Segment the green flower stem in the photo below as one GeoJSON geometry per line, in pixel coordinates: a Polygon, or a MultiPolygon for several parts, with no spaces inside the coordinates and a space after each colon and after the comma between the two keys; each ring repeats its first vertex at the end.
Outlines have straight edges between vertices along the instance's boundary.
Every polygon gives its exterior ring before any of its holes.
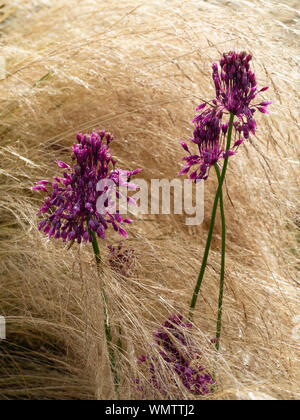
{"type": "Polygon", "coordinates": [[[119,325],[118,329],[119,333],[118,344],[118,349],[121,355],[122,353],[123,355],[123,350],[122,335],[122,328],[120,324],[119,325]]]}
{"type": "Polygon", "coordinates": [[[103,272],[102,265],[102,260],[98,243],[97,238],[95,232],[91,231],[89,231],[92,236],[92,240],[93,238],[92,244],[95,256],[96,261],[98,268],[101,272],[101,273],[103,272]]]}
{"type": "MultiPolygon", "coordinates": [[[[190,310],[189,319],[192,320],[193,318],[193,314],[196,304],[198,296],[203,279],[206,267],[214,228],[219,198],[221,193],[226,173],[228,162],[228,156],[224,161],[224,163],[221,176],[220,175],[219,185],[216,194],[213,207],[209,231],[207,239],[206,246],[202,262],[201,268],[195,288],[190,306],[190,310]]],[[[229,122],[227,140],[226,151],[230,149],[233,128],[234,114],[231,113],[229,122]]]]}
{"type": "MultiPolygon", "coordinates": [[[[216,348],[219,352],[220,345],[220,341],[222,325],[222,320],[223,298],[224,291],[225,269],[225,264],[226,242],[226,224],[223,199],[223,193],[221,189],[220,198],[220,208],[222,224],[222,253],[221,262],[220,285],[219,299],[218,308],[218,316],[217,325],[216,340],[217,338],[216,344],[216,348]]],[[[215,167],[218,179],[220,184],[221,177],[219,169],[216,163],[215,167]]]]}
{"type": "MultiPolygon", "coordinates": [[[[114,382],[114,385],[117,398],[120,399],[119,392],[119,380],[117,371],[116,366],[115,355],[114,350],[112,344],[112,338],[111,329],[109,323],[109,319],[107,305],[108,301],[103,285],[101,292],[103,302],[104,312],[104,323],[105,333],[108,351],[110,363],[110,367],[114,382]]],[[[97,238],[95,232],[90,231],[93,240],[92,243],[93,248],[98,269],[101,274],[103,273],[102,264],[102,260],[98,243],[97,238]]]]}

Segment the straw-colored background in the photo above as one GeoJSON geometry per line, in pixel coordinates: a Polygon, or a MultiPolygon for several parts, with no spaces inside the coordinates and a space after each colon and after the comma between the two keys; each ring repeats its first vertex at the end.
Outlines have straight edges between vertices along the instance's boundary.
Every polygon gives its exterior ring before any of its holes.
{"type": "MultiPolygon", "coordinates": [[[[299,18],[298,1],[211,1],[19,0],[11,1],[0,10],[0,55],[6,58],[7,72],[5,80],[0,81],[0,207],[1,269],[0,296],[0,314],[7,317],[7,341],[0,344],[0,395],[1,399],[24,398],[115,398],[108,367],[104,339],[100,288],[90,247],[74,247],[69,251],[60,243],[50,242],[35,230],[38,222],[36,214],[43,197],[30,191],[31,184],[40,179],[50,178],[58,172],[54,161],[59,158],[69,161],[69,151],[77,131],[89,131],[95,128],[106,128],[114,133],[113,153],[119,156],[121,168],[143,168],[143,178],[176,178],[183,153],[178,140],[190,136],[195,105],[212,97],[211,64],[222,52],[232,49],[249,51],[253,56],[253,64],[260,86],[271,85],[264,97],[273,100],[271,116],[257,115],[257,136],[241,147],[238,155],[230,160],[227,179],[226,211],[228,227],[228,249],[222,346],[218,361],[218,386],[212,398],[233,399],[299,399],[299,211],[299,18]]],[[[101,244],[105,262],[105,277],[111,319],[115,336],[120,322],[126,351],[120,360],[121,398],[141,398],[133,379],[144,375],[135,362],[143,351],[155,355],[152,333],[168,316],[178,311],[186,315],[202,256],[216,184],[213,174],[205,184],[205,221],[199,228],[186,228],[182,216],[150,216],[138,218],[130,229],[129,245],[137,254],[137,269],[130,279],[120,278],[107,267],[106,244],[101,244]]],[[[216,313],[220,264],[220,225],[218,221],[205,279],[197,307],[193,337],[203,354],[203,362],[210,372],[213,368],[215,356],[209,341],[215,334],[216,313]]],[[[169,397],[178,398],[173,375],[162,363],[161,370],[169,397]]],[[[146,398],[162,398],[149,386],[145,385],[146,398]]],[[[181,398],[194,398],[183,389],[181,398]]],[[[117,243],[118,237],[110,236],[109,242],[117,243]]]]}

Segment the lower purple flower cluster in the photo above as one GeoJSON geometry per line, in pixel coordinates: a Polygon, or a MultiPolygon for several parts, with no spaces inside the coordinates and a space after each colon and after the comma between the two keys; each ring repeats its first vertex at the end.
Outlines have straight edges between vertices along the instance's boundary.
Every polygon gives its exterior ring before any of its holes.
{"type": "MultiPolygon", "coordinates": [[[[165,362],[168,363],[173,370],[179,377],[182,383],[188,391],[195,395],[205,395],[210,393],[214,382],[211,376],[206,372],[204,367],[199,364],[201,357],[201,352],[187,341],[186,337],[183,330],[192,328],[192,324],[184,322],[182,315],[173,315],[164,323],[162,327],[157,330],[154,335],[156,344],[159,348],[159,353],[165,362]]],[[[150,375],[148,382],[164,396],[167,397],[167,391],[164,382],[159,373],[157,365],[158,360],[145,355],[142,355],[137,362],[147,364],[150,375]]],[[[143,388],[140,381],[137,380],[139,391],[143,392],[143,388]]]]}

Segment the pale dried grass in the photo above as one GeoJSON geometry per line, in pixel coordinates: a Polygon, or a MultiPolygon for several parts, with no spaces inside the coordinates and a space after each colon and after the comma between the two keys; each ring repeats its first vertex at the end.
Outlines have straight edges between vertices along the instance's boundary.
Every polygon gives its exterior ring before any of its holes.
{"type": "MultiPolygon", "coordinates": [[[[22,398],[41,399],[115,398],[109,372],[104,338],[99,279],[96,274],[91,248],[74,246],[69,252],[61,243],[49,242],[37,232],[37,211],[42,197],[30,192],[32,182],[55,175],[57,157],[69,159],[69,150],[77,131],[105,128],[115,133],[116,140],[112,147],[123,167],[143,167],[143,178],[176,178],[182,153],[177,141],[190,135],[193,110],[200,100],[213,95],[209,64],[227,49],[249,50],[253,55],[255,71],[261,85],[270,84],[267,98],[274,100],[271,117],[258,116],[259,132],[230,162],[227,180],[226,210],[228,225],[228,250],[222,346],[218,361],[218,387],[211,399],[294,399],[299,397],[299,337],[293,333],[295,316],[299,314],[299,122],[298,31],[288,20],[291,13],[297,17],[296,9],[283,7],[287,22],[274,15],[274,1],[232,2],[178,1],[101,1],[91,0],[29,1],[11,1],[10,11],[2,22],[1,53],[7,60],[7,78],[1,82],[1,140],[0,217],[1,255],[0,313],[8,319],[8,340],[1,343],[0,376],[0,398],[5,399],[22,398]]],[[[138,218],[130,230],[129,246],[135,249],[138,261],[137,273],[128,279],[118,277],[109,269],[104,244],[105,281],[110,304],[109,309],[115,337],[121,323],[125,351],[120,362],[121,398],[140,398],[133,380],[142,375],[135,360],[142,353],[154,354],[153,331],[171,314],[177,311],[186,314],[202,256],[216,184],[212,177],[206,182],[205,221],[199,228],[187,228],[181,216],[151,216],[138,218]]],[[[206,275],[197,307],[193,337],[203,352],[204,362],[211,371],[216,358],[209,339],[215,335],[216,312],[220,263],[220,225],[218,221],[206,275]]],[[[171,371],[161,363],[161,373],[167,378],[169,398],[177,398],[171,371]]],[[[149,386],[145,391],[147,397],[162,398],[149,386]]],[[[192,396],[183,390],[184,399],[192,396]]]]}

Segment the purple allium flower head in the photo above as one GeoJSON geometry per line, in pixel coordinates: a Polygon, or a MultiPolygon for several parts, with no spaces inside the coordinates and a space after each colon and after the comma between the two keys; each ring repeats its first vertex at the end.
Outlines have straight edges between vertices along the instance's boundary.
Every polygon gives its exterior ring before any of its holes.
{"type": "Polygon", "coordinates": [[[197,169],[190,174],[190,179],[196,182],[202,179],[207,179],[211,165],[212,166],[224,157],[225,141],[225,136],[227,129],[226,129],[224,134],[224,129],[222,126],[222,113],[214,108],[210,108],[205,110],[200,114],[196,116],[193,122],[197,122],[193,136],[190,140],[197,145],[199,154],[192,155],[187,147],[185,143],[181,142],[182,147],[189,152],[189,155],[183,158],[185,165],[179,174],[179,175],[188,173],[192,167],[196,165],[197,169]]]}
{"type": "MultiPolygon", "coordinates": [[[[136,260],[135,261],[134,249],[127,249],[123,251],[123,242],[120,242],[117,248],[111,245],[107,246],[110,252],[110,257],[109,261],[111,268],[125,277],[130,277],[134,269],[136,260]]],[[[124,219],[123,222],[126,223],[130,223],[133,222],[129,219],[124,219]]]]}
{"type": "Polygon", "coordinates": [[[205,101],[196,108],[197,113],[193,120],[195,127],[193,137],[189,139],[198,146],[198,154],[192,154],[189,147],[184,141],[180,141],[182,148],[190,154],[183,158],[185,165],[178,175],[189,173],[190,169],[196,165],[196,169],[191,173],[189,177],[192,181],[196,182],[207,179],[211,166],[215,165],[219,160],[235,155],[239,146],[250,137],[250,133],[255,134],[256,130],[256,122],[253,116],[257,109],[263,113],[268,113],[267,107],[273,102],[269,101],[263,101],[257,104],[252,104],[252,102],[259,93],[268,90],[267,86],[258,91],[255,74],[250,69],[250,63],[252,56],[243,52],[241,53],[230,52],[224,55],[220,61],[220,71],[217,63],[213,63],[213,78],[216,90],[216,98],[210,103],[205,101]],[[226,115],[226,111],[234,114],[237,118],[233,126],[233,138],[234,142],[231,150],[226,150],[225,146],[229,123],[222,121],[226,115]]]}
{"type": "Polygon", "coordinates": [[[267,86],[258,91],[256,77],[254,73],[250,68],[251,55],[244,52],[239,53],[235,52],[230,52],[227,54],[224,53],[220,61],[220,72],[217,63],[213,63],[213,76],[216,92],[216,99],[217,105],[221,110],[225,110],[237,116],[244,124],[248,125],[248,130],[254,134],[256,126],[253,115],[257,108],[260,112],[267,113],[267,107],[273,102],[267,101],[254,105],[251,103],[259,93],[268,89],[267,86]]]}
{"type": "MultiPolygon", "coordinates": [[[[112,156],[109,150],[109,145],[113,139],[113,135],[100,130],[89,135],[77,134],[78,143],[74,144],[72,158],[73,162],[72,167],[61,161],[56,162],[59,167],[65,171],[62,177],[55,177],[50,188],[48,180],[39,181],[32,189],[45,192],[48,194],[38,214],[44,216],[44,220],[39,224],[39,229],[50,237],[62,238],[64,242],[76,240],[78,243],[92,241],[91,232],[95,232],[103,240],[109,224],[123,236],[127,237],[126,231],[120,226],[124,223],[130,223],[129,219],[124,219],[117,211],[112,214],[109,207],[112,200],[109,193],[111,185],[124,186],[134,190],[134,185],[130,183],[130,178],[141,171],[140,170],[128,171],[123,171],[115,167],[116,161],[112,156]],[[97,201],[104,194],[104,199],[105,212],[100,214],[97,209],[97,201]],[[100,182],[109,185],[100,192],[97,187],[100,182]]],[[[118,199],[121,193],[116,193],[118,199]]],[[[134,204],[133,199],[127,199],[134,204]]]]}
{"type": "MultiPolygon", "coordinates": [[[[180,378],[181,382],[188,391],[196,395],[202,395],[209,394],[214,383],[212,377],[206,373],[204,367],[200,365],[198,361],[201,356],[199,350],[189,343],[184,330],[191,329],[193,324],[184,321],[182,315],[173,315],[164,323],[162,327],[157,330],[154,335],[156,344],[163,359],[180,378]]],[[[163,379],[159,373],[157,365],[157,360],[153,360],[148,356],[142,355],[138,361],[139,364],[146,363],[149,369],[150,375],[149,381],[152,386],[157,389],[162,395],[167,396],[167,391],[163,379]]],[[[142,390],[141,385],[138,389],[142,390]]]]}

